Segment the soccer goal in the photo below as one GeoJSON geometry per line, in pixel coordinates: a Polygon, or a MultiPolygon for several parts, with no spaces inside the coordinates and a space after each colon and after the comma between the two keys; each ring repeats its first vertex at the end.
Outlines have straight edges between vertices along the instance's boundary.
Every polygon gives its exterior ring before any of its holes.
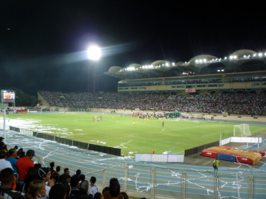
{"type": "Polygon", "coordinates": [[[252,135],[248,124],[243,124],[239,125],[234,125],[234,137],[247,137],[252,135]]]}

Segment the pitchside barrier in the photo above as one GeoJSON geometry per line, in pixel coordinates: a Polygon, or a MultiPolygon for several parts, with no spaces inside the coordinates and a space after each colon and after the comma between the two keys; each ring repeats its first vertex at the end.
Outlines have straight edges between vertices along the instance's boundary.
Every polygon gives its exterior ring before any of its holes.
{"type": "Polygon", "coordinates": [[[160,162],[169,163],[180,162],[184,162],[184,155],[167,154],[135,154],[135,161],[138,162],[144,161],[145,162],[160,162]]]}
{"type": "Polygon", "coordinates": [[[202,150],[215,146],[219,146],[219,141],[215,141],[217,142],[214,142],[203,145],[189,149],[185,150],[184,152],[184,156],[186,157],[190,155],[196,154],[200,152],[202,152],[202,150]]]}
{"type": "Polygon", "coordinates": [[[121,156],[121,149],[110,147],[98,145],[87,143],[77,141],[59,137],[51,135],[33,131],[16,127],[10,126],[10,130],[14,131],[30,136],[32,136],[48,140],[54,141],[59,143],[77,147],[83,149],[96,151],[118,156],[121,156]]]}
{"type": "Polygon", "coordinates": [[[236,143],[260,143],[262,142],[262,138],[261,137],[257,138],[259,137],[229,137],[231,138],[227,138],[220,141],[220,145],[218,146],[221,146],[227,144],[231,142],[236,143]]]}

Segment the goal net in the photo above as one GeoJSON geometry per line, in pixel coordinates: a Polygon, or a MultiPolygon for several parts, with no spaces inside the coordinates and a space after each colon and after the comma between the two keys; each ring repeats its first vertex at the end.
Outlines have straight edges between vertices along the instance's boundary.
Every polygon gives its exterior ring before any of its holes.
{"type": "Polygon", "coordinates": [[[245,137],[250,136],[252,135],[248,124],[242,124],[240,125],[234,125],[234,137],[245,137]]]}

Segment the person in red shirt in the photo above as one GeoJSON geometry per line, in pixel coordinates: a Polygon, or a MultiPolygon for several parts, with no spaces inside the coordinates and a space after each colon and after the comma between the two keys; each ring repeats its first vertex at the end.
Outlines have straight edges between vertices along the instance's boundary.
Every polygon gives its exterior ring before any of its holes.
{"type": "Polygon", "coordinates": [[[25,177],[28,172],[29,168],[35,167],[34,166],[34,164],[31,159],[32,159],[35,154],[35,151],[30,149],[30,150],[27,151],[26,156],[17,160],[16,164],[17,170],[19,174],[19,180],[17,186],[17,190],[20,191],[22,190],[22,187],[24,183],[25,177]]]}

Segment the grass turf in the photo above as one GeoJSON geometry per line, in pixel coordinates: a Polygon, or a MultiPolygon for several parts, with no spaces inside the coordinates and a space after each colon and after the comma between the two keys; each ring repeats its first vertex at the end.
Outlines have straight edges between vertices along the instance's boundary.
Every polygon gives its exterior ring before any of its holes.
{"type": "MultiPolygon", "coordinates": [[[[183,154],[184,150],[219,140],[221,131],[224,131],[222,139],[233,136],[234,123],[215,123],[202,121],[180,120],[181,121],[149,119],[146,123],[144,120],[126,116],[121,117],[120,115],[102,115],[103,121],[98,121],[97,125],[93,120],[93,116],[100,116],[100,114],[82,113],[66,113],[64,114],[31,114],[7,115],[8,119],[16,119],[28,121],[35,121],[33,125],[29,125],[28,128],[29,129],[54,135],[83,142],[113,147],[118,147],[122,149],[122,153],[126,156],[133,153],[152,153],[154,150],[156,154],[161,154],[166,151],[173,154],[183,154]],[[162,126],[163,120],[165,124],[163,128],[162,126]],[[133,121],[135,121],[135,126],[133,126],[133,121]]],[[[250,131],[254,134],[262,132],[266,130],[266,127],[250,125],[250,131]]]]}

